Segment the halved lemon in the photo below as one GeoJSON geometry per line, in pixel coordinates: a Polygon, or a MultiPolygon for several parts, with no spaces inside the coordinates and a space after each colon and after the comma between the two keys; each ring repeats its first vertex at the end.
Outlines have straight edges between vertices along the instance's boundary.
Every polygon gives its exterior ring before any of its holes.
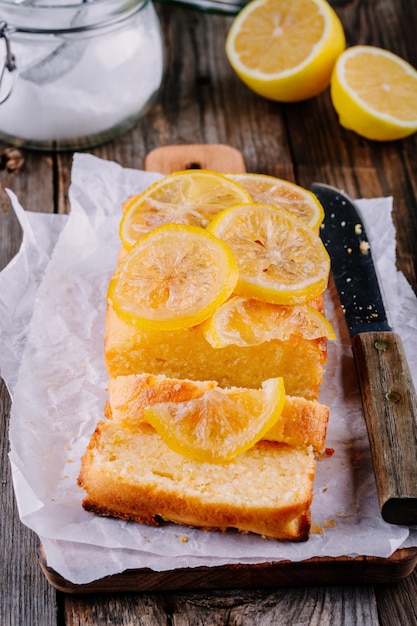
{"type": "Polygon", "coordinates": [[[300,335],[307,339],[315,339],[323,337],[330,339],[336,338],[333,328],[325,316],[315,308],[307,304],[290,306],[273,304],[254,299],[236,296],[232,296],[229,300],[222,304],[204,324],[204,333],[207,340],[214,348],[221,348],[231,344],[243,347],[258,345],[267,341],[275,340],[286,341],[293,335],[300,335]]]}
{"type": "Polygon", "coordinates": [[[230,296],[236,284],[238,276],[237,264],[232,253],[227,245],[202,228],[184,225],[168,224],[153,230],[141,239],[119,264],[109,285],[108,300],[118,315],[130,323],[145,327],[169,330],[193,326],[208,318],[218,306],[230,296]]]}
{"type": "Polygon", "coordinates": [[[322,205],[314,194],[306,189],[294,183],[268,175],[253,173],[229,173],[225,175],[246,189],[250,195],[254,203],[266,204],[285,209],[299,218],[312,228],[317,230],[324,218],[324,211],[322,205]]]}
{"type": "Polygon", "coordinates": [[[173,173],[154,183],[142,193],[130,199],[124,206],[124,212],[120,225],[119,234],[124,247],[129,250],[138,239],[155,227],[168,223],[185,224],[206,227],[212,219],[218,212],[236,204],[252,202],[249,194],[238,184],[219,173],[206,170],[186,170],[173,173]]]}
{"type": "Polygon", "coordinates": [[[215,218],[208,228],[215,235],[226,242],[231,249],[237,261],[239,269],[239,277],[235,290],[236,294],[278,304],[290,305],[303,303],[314,298],[323,292],[327,286],[330,268],[330,260],[327,252],[318,235],[298,218],[283,210],[260,204],[235,206],[224,211],[215,218]]]}
{"type": "Polygon", "coordinates": [[[382,141],[400,139],[417,131],[417,70],[404,60],[391,52],[374,46],[353,46],[345,51],[337,60],[331,80],[331,96],[333,104],[338,114],[341,125],[369,139],[382,141]]]}
{"type": "Polygon", "coordinates": [[[154,404],[144,410],[144,417],[155,429],[168,446],[176,452],[199,462],[226,462],[255,445],[276,422],[280,416],[285,402],[285,391],[283,378],[273,378],[264,382],[261,389],[253,389],[231,388],[227,389],[217,388],[207,391],[199,398],[182,402],[167,402],[154,404]]]}
{"type": "Polygon", "coordinates": [[[329,84],[334,63],[345,47],[345,37],[343,28],[338,16],[326,0],[252,0],[242,9],[233,22],[226,40],[226,53],[231,65],[239,77],[255,92],[269,99],[286,102],[297,101],[313,97],[325,89],[329,84]]]}

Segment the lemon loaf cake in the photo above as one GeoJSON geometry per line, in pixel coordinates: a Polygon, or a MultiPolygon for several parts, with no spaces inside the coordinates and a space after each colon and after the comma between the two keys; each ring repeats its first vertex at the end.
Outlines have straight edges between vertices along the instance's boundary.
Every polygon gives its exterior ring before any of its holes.
{"type": "Polygon", "coordinates": [[[330,259],[317,233],[323,212],[314,197],[282,182],[254,178],[238,181],[210,172],[192,170],[169,175],[126,203],[119,232],[123,248],[108,288],[104,350],[109,377],[109,400],[82,459],[78,483],[86,491],[83,508],[94,513],[153,525],[168,522],[224,531],[231,528],[281,540],[301,541],[308,539],[316,461],[325,448],[329,408],[317,402],[327,357],[327,340],[336,337],[324,315],[323,304],[330,268],[330,259]],[[250,194],[255,187],[261,193],[262,204],[255,203],[250,194]],[[277,197],[287,198],[283,208],[276,205],[277,197]]]}
{"type": "Polygon", "coordinates": [[[198,383],[182,380],[174,380],[161,376],[140,375],[123,377],[110,381],[106,419],[99,422],[83,457],[79,483],[87,493],[83,503],[85,509],[94,513],[154,525],[167,521],[203,528],[223,530],[232,528],[282,540],[302,541],[308,539],[310,527],[310,510],[316,463],[313,447],[321,448],[324,442],[328,413],[327,407],[304,399],[286,397],[280,425],[272,436],[286,440],[297,445],[263,439],[227,462],[201,462],[175,452],[146,420],[146,408],[168,402],[182,402],[201,396],[217,386],[213,381],[198,383]]]}

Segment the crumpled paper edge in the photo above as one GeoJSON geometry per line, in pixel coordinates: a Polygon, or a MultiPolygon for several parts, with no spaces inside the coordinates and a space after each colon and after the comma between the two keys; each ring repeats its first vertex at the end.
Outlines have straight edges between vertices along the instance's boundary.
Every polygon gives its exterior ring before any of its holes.
{"type": "Polygon", "coordinates": [[[2,346],[9,345],[4,340],[4,334],[9,329],[13,328],[13,340],[8,350],[4,349],[1,356],[0,374],[4,380],[10,395],[12,398],[17,378],[16,361],[21,361],[28,329],[32,315],[34,301],[56,243],[69,216],[27,212],[21,206],[15,194],[11,190],[6,190],[12,202],[15,213],[23,232],[21,245],[18,252],[0,273],[1,278],[0,313],[0,342],[2,346]],[[13,302],[13,307],[7,306],[3,296],[7,296],[8,302],[13,302]],[[45,245],[39,246],[38,241],[43,241],[45,245]]]}

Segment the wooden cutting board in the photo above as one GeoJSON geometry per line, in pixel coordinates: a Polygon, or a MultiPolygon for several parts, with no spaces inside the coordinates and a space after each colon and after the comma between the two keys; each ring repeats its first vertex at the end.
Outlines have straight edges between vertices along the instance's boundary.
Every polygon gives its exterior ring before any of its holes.
{"type": "MultiPolygon", "coordinates": [[[[264,588],[345,584],[366,584],[393,583],[409,576],[417,565],[417,548],[409,548],[399,549],[387,558],[363,556],[354,557],[318,557],[299,562],[283,561],[250,565],[229,565],[210,567],[183,568],[159,572],[146,568],[133,569],[86,584],[78,585],[69,582],[48,566],[42,547],[39,543],[38,555],[40,564],[48,581],[58,590],[68,593],[92,593],[130,591],[169,591],[192,590],[264,588]]],[[[242,155],[239,151],[229,146],[220,144],[200,144],[198,145],[174,145],[158,148],[149,153],[145,160],[144,169],[164,174],[189,169],[205,169],[221,172],[246,172],[245,162],[242,155]]]]}
{"type": "Polygon", "coordinates": [[[412,573],[417,564],[417,549],[413,548],[396,550],[389,558],[359,556],[354,558],[345,557],[327,558],[315,558],[300,562],[283,561],[250,565],[229,565],[209,567],[182,568],[160,572],[145,568],[132,569],[85,584],[73,584],[65,579],[47,565],[41,544],[38,551],[40,564],[48,582],[59,591],[77,594],[126,592],[178,591],[249,589],[308,586],[394,583],[404,579],[412,573]]]}

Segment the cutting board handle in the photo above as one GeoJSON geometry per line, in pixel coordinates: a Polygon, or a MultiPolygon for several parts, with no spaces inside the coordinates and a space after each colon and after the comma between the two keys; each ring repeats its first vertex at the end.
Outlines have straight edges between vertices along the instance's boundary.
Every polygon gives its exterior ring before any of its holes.
{"type": "Polygon", "coordinates": [[[180,145],[170,145],[159,147],[148,153],[144,162],[144,170],[158,172],[166,175],[176,171],[181,171],[189,169],[203,169],[221,172],[241,173],[246,171],[244,159],[240,151],[230,146],[222,144],[184,144],[180,145]]]}

